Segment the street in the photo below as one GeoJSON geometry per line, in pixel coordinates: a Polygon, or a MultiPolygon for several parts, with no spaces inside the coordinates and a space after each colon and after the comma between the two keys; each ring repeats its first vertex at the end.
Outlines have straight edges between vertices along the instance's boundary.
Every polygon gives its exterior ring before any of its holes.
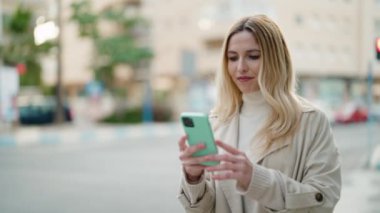
{"type": "MultiPolygon", "coordinates": [[[[168,125],[167,134],[145,134],[132,140],[126,137],[108,141],[65,142],[71,138],[62,138],[60,143],[44,143],[25,146],[0,146],[0,212],[5,213],[46,213],[89,212],[94,213],[115,212],[184,212],[176,197],[178,189],[180,170],[177,141],[182,132],[178,125],[174,124],[168,125]]],[[[367,140],[369,132],[372,134],[373,143],[379,144],[380,132],[380,125],[375,123],[374,131],[369,131],[365,123],[360,125],[334,126],[333,129],[337,144],[340,150],[342,162],[343,184],[342,198],[337,207],[335,212],[364,212],[372,213],[380,211],[380,171],[369,170],[364,168],[367,160],[370,147],[367,140]]]]}

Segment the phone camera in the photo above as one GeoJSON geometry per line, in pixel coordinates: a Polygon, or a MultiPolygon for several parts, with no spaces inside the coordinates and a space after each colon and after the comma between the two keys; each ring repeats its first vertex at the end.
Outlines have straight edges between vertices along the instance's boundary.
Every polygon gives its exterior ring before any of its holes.
{"type": "Polygon", "coordinates": [[[183,117],[182,119],[185,126],[188,127],[194,127],[194,124],[191,118],[187,117],[183,117]]]}

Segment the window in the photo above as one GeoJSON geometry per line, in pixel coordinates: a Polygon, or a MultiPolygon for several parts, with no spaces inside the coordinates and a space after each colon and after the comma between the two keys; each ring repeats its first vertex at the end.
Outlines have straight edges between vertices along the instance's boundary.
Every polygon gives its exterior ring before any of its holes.
{"type": "Polygon", "coordinates": [[[335,31],[337,28],[337,22],[336,18],[332,15],[330,15],[329,17],[328,15],[328,20],[326,22],[327,29],[330,31],[335,31]]]}
{"type": "Polygon", "coordinates": [[[375,22],[374,31],[376,36],[380,36],[380,19],[379,19],[375,20],[375,22]]]}
{"type": "Polygon", "coordinates": [[[300,15],[296,15],[295,18],[295,23],[300,26],[304,24],[303,23],[304,21],[302,16],[300,15]]]}
{"type": "Polygon", "coordinates": [[[319,31],[321,27],[321,21],[319,16],[317,15],[319,14],[314,14],[312,18],[311,17],[310,22],[312,29],[313,29],[317,31],[319,31]]]}
{"type": "Polygon", "coordinates": [[[182,53],[181,60],[181,64],[182,72],[187,76],[192,76],[195,74],[196,70],[196,56],[194,52],[192,51],[187,50],[183,50],[182,53]]]}

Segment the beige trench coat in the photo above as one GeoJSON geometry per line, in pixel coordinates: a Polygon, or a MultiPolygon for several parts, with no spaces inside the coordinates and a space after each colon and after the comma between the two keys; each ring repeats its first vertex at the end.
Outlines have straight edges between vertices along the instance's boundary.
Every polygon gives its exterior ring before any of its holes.
{"type": "MultiPolygon", "coordinates": [[[[271,212],[300,212],[323,213],[332,212],[340,197],[341,185],[341,178],[339,156],[333,137],[329,123],[324,113],[312,107],[304,107],[301,119],[299,132],[291,139],[280,145],[272,146],[267,152],[259,154],[257,160],[254,164],[254,170],[249,188],[245,196],[255,200],[257,204],[254,208],[254,213],[271,212]]],[[[178,198],[187,212],[212,213],[243,213],[242,195],[238,193],[235,181],[214,181],[209,179],[207,173],[199,184],[189,185],[183,175],[181,182],[180,191],[178,198]]],[[[236,147],[237,141],[238,115],[228,124],[217,128],[214,133],[215,138],[236,147]]],[[[211,123],[215,123],[211,117],[211,123]]]]}

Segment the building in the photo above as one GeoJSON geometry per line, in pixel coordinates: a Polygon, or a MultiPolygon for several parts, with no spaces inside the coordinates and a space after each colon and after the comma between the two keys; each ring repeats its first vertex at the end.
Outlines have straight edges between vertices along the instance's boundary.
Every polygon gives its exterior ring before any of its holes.
{"type": "Polygon", "coordinates": [[[300,93],[310,99],[325,101],[334,108],[349,100],[366,97],[367,89],[366,82],[370,68],[375,81],[373,88],[374,94],[380,97],[380,61],[375,60],[375,38],[380,36],[380,0],[333,0],[311,1],[291,0],[287,1],[269,0],[216,0],[180,2],[171,0],[145,0],[142,5],[144,13],[152,22],[152,42],[156,55],[152,63],[152,74],[160,76],[165,75],[198,79],[203,76],[211,75],[219,68],[220,60],[220,49],[225,34],[232,23],[243,15],[266,14],[276,21],[282,30],[291,52],[294,68],[298,74],[300,81],[300,93]]]}
{"type": "MultiPolygon", "coordinates": [[[[231,24],[242,16],[262,13],[266,14],[277,22],[282,30],[291,52],[294,68],[299,76],[300,93],[311,99],[322,99],[335,107],[346,101],[360,96],[364,97],[367,92],[366,80],[370,69],[376,84],[372,88],[375,96],[380,97],[380,61],[375,60],[375,38],[380,36],[380,0],[323,0],[319,1],[303,0],[290,0],[286,1],[272,0],[200,0],[186,1],[164,0],[114,0],[110,1],[92,0],[95,9],[100,10],[110,4],[122,3],[127,4],[150,21],[150,30],[146,32],[149,38],[146,42],[152,47],[155,55],[150,65],[150,75],[148,79],[151,83],[153,89],[161,95],[166,102],[173,103],[178,112],[190,104],[199,102],[200,107],[189,107],[195,109],[205,109],[209,104],[201,104],[203,98],[187,99],[198,94],[208,94],[208,82],[220,65],[220,49],[225,34],[231,24]]],[[[63,57],[64,83],[75,95],[82,86],[94,77],[91,70],[92,50],[90,41],[78,37],[76,25],[68,19],[71,14],[70,5],[73,0],[62,0],[63,10],[63,57]]],[[[39,10],[51,19],[54,19],[56,1],[39,0],[25,1],[39,10]]],[[[46,82],[54,83],[56,65],[53,57],[45,62],[45,71],[44,78],[46,82]]],[[[1,0],[7,4],[12,4],[11,0],[1,0]]],[[[107,29],[107,24],[101,27],[107,29]]]]}

